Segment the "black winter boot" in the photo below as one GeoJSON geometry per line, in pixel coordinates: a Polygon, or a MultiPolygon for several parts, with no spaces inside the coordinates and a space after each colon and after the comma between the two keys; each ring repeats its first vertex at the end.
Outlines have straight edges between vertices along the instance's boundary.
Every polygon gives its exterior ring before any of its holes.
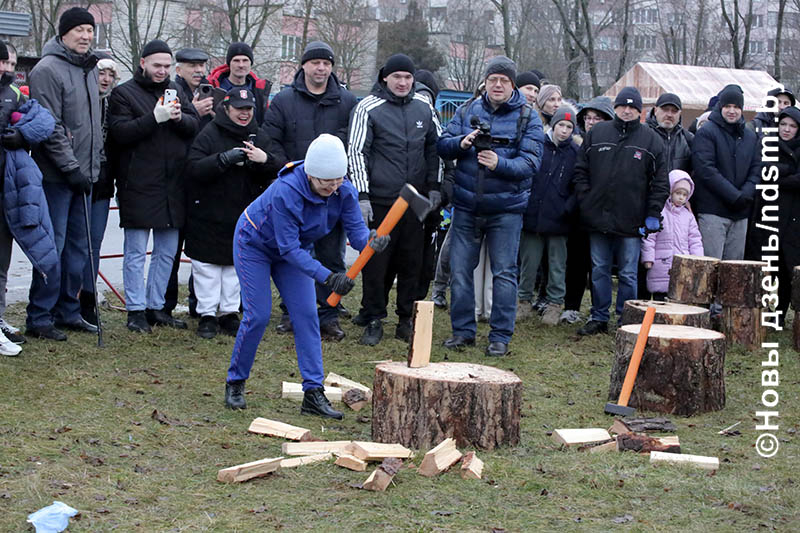
{"type": "Polygon", "coordinates": [[[305,391],[301,409],[301,414],[307,414],[336,419],[341,420],[343,417],[343,413],[332,408],[331,403],[324,394],[324,388],[320,388],[310,389],[305,391]]]}
{"type": "Polygon", "coordinates": [[[225,395],[225,403],[227,408],[234,409],[246,409],[246,402],[244,397],[246,380],[239,380],[241,381],[226,382],[225,395]]]}

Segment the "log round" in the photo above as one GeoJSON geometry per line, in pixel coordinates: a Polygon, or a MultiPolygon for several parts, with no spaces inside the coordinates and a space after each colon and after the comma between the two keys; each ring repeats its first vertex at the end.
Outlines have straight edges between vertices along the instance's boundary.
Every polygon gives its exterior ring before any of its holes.
{"type": "Polygon", "coordinates": [[[763,291],[761,285],[763,276],[762,271],[762,266],[766,266],[766,263],[755,261],[733,260],[720,261],[719,271],[718,302],[724,307],[756,308],[762,305],[761,298],[763,291]]]}
{"type": "Polygon", "coordinates": [[[397,443],[413,449],[427,449],[437,445],[446,438],[453,437],[459,447],[473,447],[489,450],[502,446],[516,446],[520,439],[520,420],[522,396],[522,380],[512,372],[478,364],[441,362],[418,368],[409,368],[405,362],[380,363],[376,367],[373,391],[372,436],[374,442],[397,443]]]}
{"type": "Polygon", "coordinates": [[[749,349],[754,349],[759,348],[766,337],[766,330],[761,323],[761,313],[762,309],[758,307],[753,308],[723,307],[721,319],[721,332],[725,334],[727,340],[729,345],[733,343],[741,345],[749,349]]]}
{"type": "Polygon", "coordinates": [[[670,270],[670,278],[668,290],[668,297],[672,301],[688,304],[708,305],[713,303],[718,284],[718,273],[717,269],[720,262],[718,258],[675,254],[670,270]]]}
{"type": "Polygon", "coordinates": [[[796,351],[800,351],[800,313],[795,312],[792,328],[793,330],[793,346],[796,351]]]}
{"type": "Polygon", "coordinates": [[[794,266],[792,276],[792,281],[791,302],[792,306],[795,311],[800,310],[800,266],[794,266]]]}
{"type": "Polygon", "coordinates": [[[656,311],[654,319],[655,324],[681,325],[701,328],[710,329],[710,311],[702,307],[694,306],[672,302],[668,302],[645,300],[627,300],[624,305],[621,321],[621,325],[636,324],[642,324],[647,307],[655,307],[656,311]]]}
{"type": "MultiPolygon", "coordinates": [[[[628,406],[642,410],[689,416],[698,413],[721,410],[725,405],[724,363],[727,343],[723,334],[711,330],[684,326],[654,324],[651,329],[628,406]]],[[[616,355],[611,374],[609,393],[609,401],[617,401],[641,325],[624,325],[617,330],[616,343],[616,355]]]]}

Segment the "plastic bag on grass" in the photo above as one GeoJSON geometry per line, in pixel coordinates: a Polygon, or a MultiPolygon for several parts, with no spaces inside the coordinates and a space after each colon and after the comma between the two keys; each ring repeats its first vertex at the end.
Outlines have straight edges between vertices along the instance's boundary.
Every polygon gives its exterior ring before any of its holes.
{"type": "Polygon", "coordinates": [[[48,506],[28,515],[27,522],[31,523],[35,528],[36,533],[59,533],[65,530],[69,524],[69,518],[79,514],[77,510],[59,501],[54,501],[53,504],[48,506]]]}

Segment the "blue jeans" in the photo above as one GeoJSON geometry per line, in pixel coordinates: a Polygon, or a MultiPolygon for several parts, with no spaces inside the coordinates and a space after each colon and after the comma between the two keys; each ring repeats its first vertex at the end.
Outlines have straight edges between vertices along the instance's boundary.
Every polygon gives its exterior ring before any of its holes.
{"type": "Polygon", "coordinates": [[[91,207],[90,224],[91,246],[93,265],[87,261],[83,279],[82,291],[96,293],[96,274],[99,268],[100,254],[100,250],[107,224],[109,212],[110,199],[103,199],[92,203],[91,207]]]}
{"type": "Polygon", "coordinates": [[[616,309],[617,321],[621,317],[625,301],[637,298],[637,267],[639,259],[641,238],[635,237],[624,237],[592,232],[590,236],[590,250],[592,265],[592,284],[591,293],[592,297],[591,320],[602,322],[608,322],[610,317],[609,311],[612,299],[612,287],[611,270],[615,261],[618,268],[618,289],[616,301],[616,309]]]}
{"type": "Polygon", "coordinates": [[[80,320],[80,303],[78,297],[83,281],[83,274],[88,258],[88,244],[86,230],[85,202],[90,202],[83,194],[73,192],[67,184],[43,182],[42,186],[44,190],[53,227],[57,251],[60,257],[61,269],[60,278],[44,280],[34,268],[27,309],[27,325],[38,327],[52,325],[54,320],[71,324],[80,320]]]}
{"type": "Polygon", "coordinates": [[[123,282],[125,291],[127,311],[141,311],[147,309],[159,310],[163,309],[165,302],[165,294],[178,244],[178,229],[152,229],[153,237],[153,246],[146,288],[144,278],[144,270],[148,240],[151,230],[125,228],[124,234],[123,282]]]}
{"type": "Polygon", "coordinates": [[[227,377],[228,382],[248,379],[255,357],[257,348],[263,336],[271,314],[272,296],[270,282],[272,278],[288,311],[292,323],[298,364],[303,381],[303,390],[321,387],[324,377],[319,320],[317,315],[315,285],[314,280],[266,249],[257,230],[242,215],[235,230],[233,248],[234,262],[241,289],[243,315],[234,345],[227,377]]]}
{"type": "Polygon", "coordinates": [[[475,338],[476,332],[474,286],[473,270],[478,266],[481,245],[484,235],[488,247],[493,279],[493,298],[490,325],[489,342],[499,342],[508,343],[513,335],[516,311],[517,281],[517,259],[522,221],[522,214],[497,214],[481,217],[455,208],[451,229],[451,319],[453,335],[468,338],[475,338]]]}

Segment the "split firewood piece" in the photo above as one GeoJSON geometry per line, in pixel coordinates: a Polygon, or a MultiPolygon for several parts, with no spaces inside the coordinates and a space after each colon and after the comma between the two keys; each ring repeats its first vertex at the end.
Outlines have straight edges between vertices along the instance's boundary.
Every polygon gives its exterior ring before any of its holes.
{"type": "Polygon", "coordinates": [[[425,367],[429,364],[432,341],[432,337],[434,306],[433,301],[416,301],[414,304],[413,316],[412,320],[413,326],[407,359],[408,367],[413,368],[425,367]]]}
{"type": "Polygon", "coordinates": [[[315,463],[327,461],[333,457],[333,453],[324,453],[298,457],[294,457],[289,459],[283,459],[280,463],[280,468],[291,468],[315,463]]]}
{"type": "Polygon", "coordinates": [[[325,390],[327,396],[328,387],[335,388],[339,388],[343,394],[352,389],[356,389],[362,391],[370,401],[372,397],[372,390],[367,386],[339,375],[331,372],[324,381],[325,390]]]}
{"type": "Polygon", "coordinates": [[[276,458],[268,458],[218,470],[217,481],[228,483],[241,482],[258,477],[262,477],[279,469],[283,456],[276,458]]]}
{"type": "Polygon", "coordinates": [[[383,461],[370,475],[363,485],[364,489],[376,491],[385,491],[391,481],[402,465],[402,460],[394,457],[386,457],[383,461]]]}
{"type": "Polygon", "coordinates": [[[432,477],[446,470],[462,458],[461,452],[457,450],[454,438],[445,438],[442,442],[425,454],[422,462],[418,470],[418,474],[428,477],[432,477]]]}
{"type": "Polygon", "coordinates": [[[298,441],[307,440],[311,434],[310,430],[281,422],[259,417],[254,419],[248,429],[249,432],[298,441]]]}
{"type": "Polygon", "coordinates": [[[681,453],[681,450],[678,436],[671,436],[658,438],[633,433],[619,434],[616,439],[617,447],[617,451],[634,451],[640,453],[648,453],[654,451],[677,454],[681,453]]]}
{"type": "Polygon", "coordinates": [[[674,432],[677,428],[670,420],[660,417],[652,418],[631,418],[615,419],[614,424],[609,428],[609,432],[615,434],[656,432],[674,432]]]}
{"type": "Polygon", "coordinates": [[[342,453],[337,459],[334,464],[340,466],[356,471],[365,471],[367,466],[366,462],[350,454],[346,453],[342,453]]]}
{"type": "Polygon", "coordinates": [[[568,447],[578,445],[601,444],[613,439],[608,431],[601,428],[579,428],[577,429],[557,429],[553,431],[552,436],[553,440],[557,443],[568,447]]]}
{"type": "Polygon", "coordinates": [[[363,390],[353,388],[346,391],[343,396],[343,403],[356,412],[360,410],[369,403],[369,399],[363,390]]]}
{"type": "Polygon", "coordinates": [[[317,441],[315,442],[288,442],[282,444],[282,454],[293,456],[304,456],[321,454],[326,453],[340,453],[344,451],[347,446],[353,441],[317,441]]]}
{"type": "MultiPolygon", "coordinates": [[[[282,393],[281,397],[285,399],[290,399],[303,401],[304,396],[304,392],[302,388],[302,384],[284,381],[282,384],[282,393]]],[[[330,402],[342,402],[342,389],[337,387],[330,387],[326,386],[324,389],[324,393],[330,402]]]]}
{"type": "Polygon", "coordinates": [[[598,445],[588,447],[588,451],[591,453],[595,453],[616,452],[617,450],[617,440],[612,440],[605,443],[598,445]]]}
{"type": "Polygon", "coordinates": [[[719,459],[715,457],[702,456],[686,454],[680,454],[668,453],[656,451],[650,452],[650,463],[690,464],[704,469],[715,470],[719,469],[719,459]]]}
{"type": "Polygon", "coordinates": [[[411,450],[399,444],[390,444],[373,442],[353,441],[344,451],[353,455],[364,461],[381,461],[387,458],[399,458],[403,459],[412,457],[413,453],[411,450]]]}
{"type": "Polygon", "coordinates": [[[481,479],[484,462],[476,456],[475,452],[470,451],[463,456],[461,469],[460,471],[462,479],[481,479]]]}

